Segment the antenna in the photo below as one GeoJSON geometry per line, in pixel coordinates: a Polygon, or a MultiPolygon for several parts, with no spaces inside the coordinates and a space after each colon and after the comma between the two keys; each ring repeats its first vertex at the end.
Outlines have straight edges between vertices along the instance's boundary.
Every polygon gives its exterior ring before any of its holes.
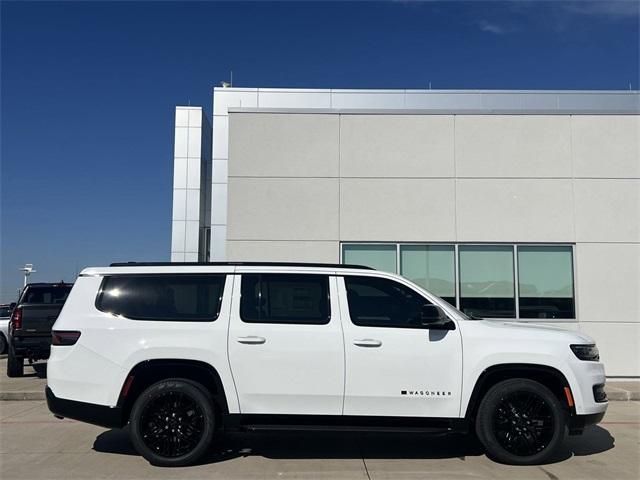
{"type": "Polygon", "coordinates": [[[431,90],[432,89],[431,82],[430,80],[429,82],[429,90],[431,90]]]}
{"type": "Polygon", "coordinates": [[[231,69],[230,74],[230,87],[233,87],[233,72],[231,69]]]}

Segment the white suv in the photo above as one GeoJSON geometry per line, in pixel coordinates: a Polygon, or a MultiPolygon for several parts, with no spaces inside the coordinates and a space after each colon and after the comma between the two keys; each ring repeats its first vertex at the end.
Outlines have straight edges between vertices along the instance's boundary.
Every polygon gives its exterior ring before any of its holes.
{"type": "Polygon", "coordinates": [[[253,431],[266,429],[363,430],[441,433],[474,431],[492,458],[510,464],[536,464],[550,459],[567,434],[580,434],[586,425],[600,422],[606,410],[605,373],[593,340],[583,334],[540,326],[472,319],[403,277],[358,266],[320,264],[254,263],[194,264],[129,263],[86,269],[80,274],[54,326],[46,394],[52,413],[112,428],[129,427],[136,449],[153,464],[171,466],[193,463],[206,452],[215,436],[232,428],[253,431]]]}

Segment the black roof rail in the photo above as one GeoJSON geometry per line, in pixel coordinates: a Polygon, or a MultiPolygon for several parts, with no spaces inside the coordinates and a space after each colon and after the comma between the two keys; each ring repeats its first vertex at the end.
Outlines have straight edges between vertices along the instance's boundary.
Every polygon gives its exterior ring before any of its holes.
{"type": "Polygon", "coordinates": [[[150,266],[260,266],[307,267],[336,268],[348,268],[357,269],[376,270],[371,267],[360,265],[344,264],[322,263],[288,262],[115,262],[110,264],[110,267],[127,267],[150,266]]]}

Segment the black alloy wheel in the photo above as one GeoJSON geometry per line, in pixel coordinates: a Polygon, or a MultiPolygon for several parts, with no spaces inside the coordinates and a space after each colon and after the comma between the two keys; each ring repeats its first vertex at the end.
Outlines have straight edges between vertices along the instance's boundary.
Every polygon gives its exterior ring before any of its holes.
{"type": "Polygon", "coordinates": [[[198,444],[204,434],[204,415],[202,410],[194,399],[182,392],[168,391],[157,396],[145,405],[140,422],[140,428],[143,440],[146,446],[162,456],[171,458],[181,456],[193,450],[198,444]]]}
{"type": "Polygon", "coordinates": [[[529,456],[537,454],[546,448],[553,437],[554,427],[554,418],[550,407],[541,396],[531,392],[520,392],[516,391],[502,397],[497,406],[494,413],[493,424],[494,434],[499,444],[510,453],[520,456],[529,456]]]}
{"type": "Polygon", "coordinates": [[[482,400],[476,416],[476,432],[480,441],[485,447],[489,456],[502,463],[517,465],[532,465],[550,461],[562,443],[566,434],[567,412],[558,399],[547,387],[535,381],[527,379],[512,379],[500,382],[490,388],[482,400]]]}
{"type": "Polygon", "coordinates": [[[131,436],[135,447],[151,464],[162,466],[180,466],[192,464],[205,454],[211,443],[215,428],[215,418],[213,402],[207,390],[197,383],[181,379],[169,379],[156,383],[145,390],[135,402],[131,416],[131,436]]]}

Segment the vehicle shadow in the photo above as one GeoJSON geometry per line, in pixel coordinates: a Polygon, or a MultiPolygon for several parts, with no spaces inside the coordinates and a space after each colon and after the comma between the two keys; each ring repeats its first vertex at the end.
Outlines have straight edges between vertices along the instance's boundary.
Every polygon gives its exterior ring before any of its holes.
{"type": "Polygon", "coordinates": [[[31,365],[33,372],[25,371],[22,377],[35,377],[43,379],[47,378],[46,374],[47,366],[46,362],[44,363],[35,363],[31,365]]]}
{"type": "MultiPolygon", "coordinates": [[[[359,458],[382,459],[420,459],[465,458],[484,454],[484,448],[473,435],[430,436],[413,434],[340,433],[279,433],[227,434],[222,441],[224,448],[214,448],[199,464],[213,464],[240,457],[257,456],[275,459],[354,459],[359,458]]],[[[614,447],[614,439],[606,429],[598,426],[586,427],[584,434],[579,437],[568,437],[559,453],[550,463],[563,461],[573,456],[584,456],[598,454],[614,447]]],[[[104,431],[96,439],[92,448],[99,452],[124,455],[138,455],[130,441],[128,429],[104,431]]]]}

